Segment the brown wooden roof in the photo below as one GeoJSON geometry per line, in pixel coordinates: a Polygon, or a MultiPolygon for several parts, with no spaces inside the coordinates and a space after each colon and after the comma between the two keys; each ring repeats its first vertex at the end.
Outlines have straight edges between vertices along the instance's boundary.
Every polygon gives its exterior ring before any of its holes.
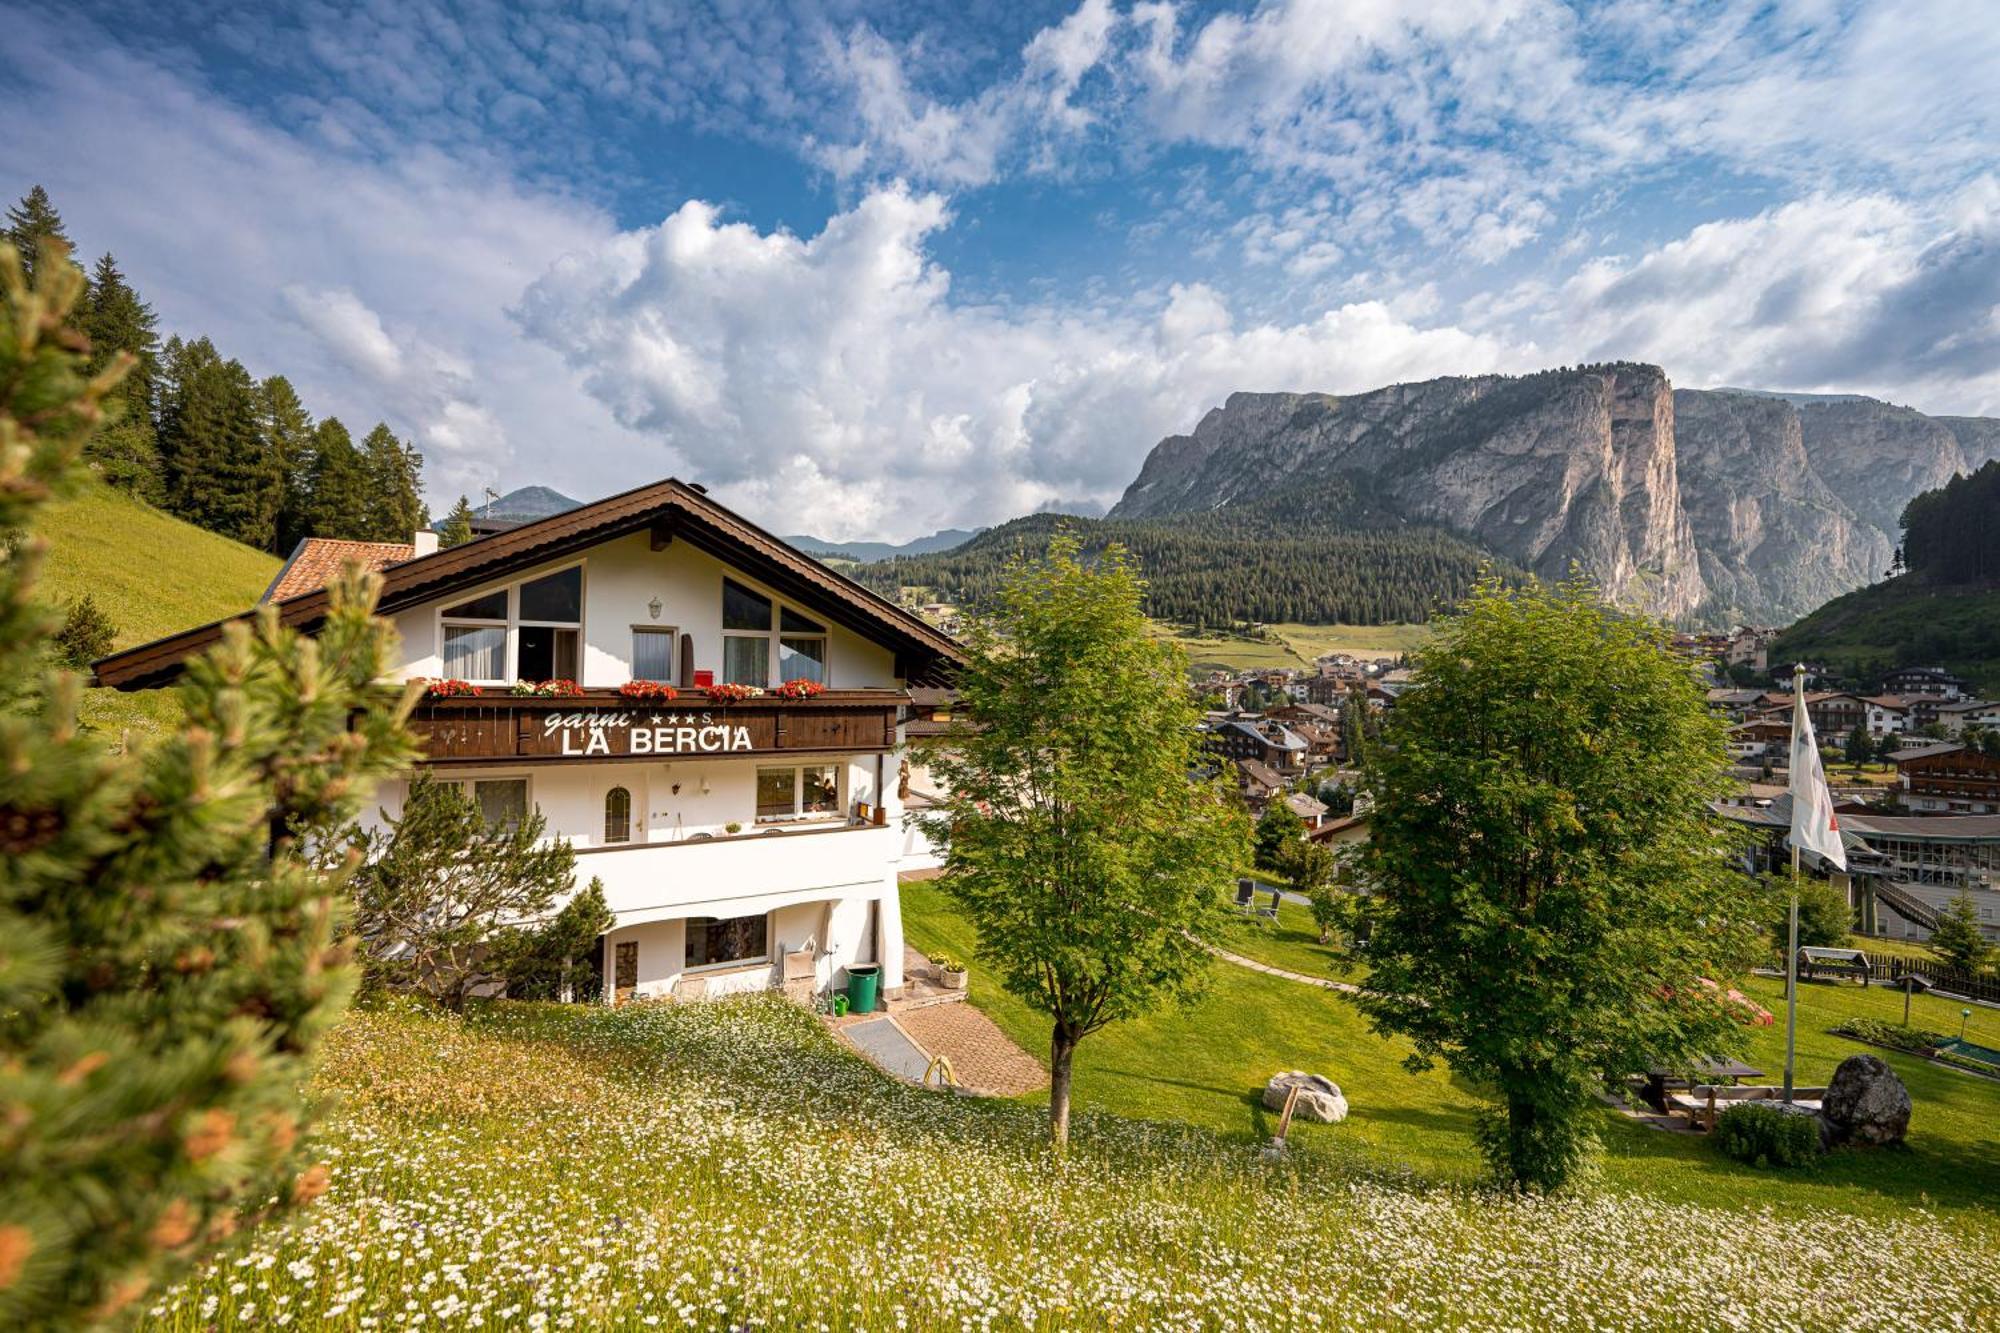
{"type": "MultiPolygon", "coordinates": [[[[922,620],[728,510],[689,484],[670,478],[468,543],[394,565],[382,571],[383,587],[378,609],[385,614],[514,573],[636,531],[650,531],[658,545],[681,539],[756,577],[785,595],[894,650],[897,673],[912,683],[945,684],[964,659],[957,643],[922,620]]],[[[94,663],[96,683],[130,691],[166,684],[177,676],[185,659],[218,642],[228,621],[223,619],[111,655],[94,663]]],[[[330,594],[322,587],[275,601],[281,623],[310,631],[324,621],[330,594]]]]}
{"type": "Polygon", "coordinates": [[[411,543],[379,542],[309,537],[301,539],[260,600],[264,602],[277,602],[328,586],[348,565],[357,565],[368,571],[379,571],[415,557],[415,546],[411,543]]]}

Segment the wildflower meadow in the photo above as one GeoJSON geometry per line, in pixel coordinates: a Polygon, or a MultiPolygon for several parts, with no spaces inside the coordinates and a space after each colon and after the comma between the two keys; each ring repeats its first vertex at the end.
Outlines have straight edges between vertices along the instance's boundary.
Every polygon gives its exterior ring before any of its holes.
{"type": "Polygon", "coordinates": [[[2000,1228],[1991,1217],[1913,1206],[1885,1219],[1823,1210],[1673,1202],[1610,1190],[1554,1202],[1426,1181],[1308,1150],[1267,1161],[1254,1143],[1204,1130],[1098,1114],[1080,1117],[1068,1155],[1051,1158],[1043,1110],[896,1085],[841,1047],[812,1016],[769,996],[694,1005],[490,1006],[460,1019],[401,1004],[354,1012],[336,1033],[313,1090],[328,1103],[320,1143],[330,1180],[323,1198],[287,1222],[252,1233],[182,1285],[156,1295],[144,1328],[914,1329],[1633,1328],[1677,1324],[1732,1329],[1975,1329],[2000,1319],[2000,1228]]]}

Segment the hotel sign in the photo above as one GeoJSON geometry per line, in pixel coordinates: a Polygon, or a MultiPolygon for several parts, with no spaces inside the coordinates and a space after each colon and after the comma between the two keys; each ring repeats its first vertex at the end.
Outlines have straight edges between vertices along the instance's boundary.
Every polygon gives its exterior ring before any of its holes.
{"type": "Polygon", "coordinates": [[[639,711],[574,711],[545,714],[539,721],[541,730],[525,753],[565,757],[710,754],[748,752],[757,749],[751,725],[720,719],[710,712],[639,711]]]}
{"type": "Polygon", "coordinates": [[[430,763],[469,763],[517,760],[576,763],[607,759],[747,756],[786,751],[879,751],[895,747],[897,706],[893,700],[775,701],[757,700],[717,707],[687,704],[473,697],[424,700],[410,720],[430,763]]]}

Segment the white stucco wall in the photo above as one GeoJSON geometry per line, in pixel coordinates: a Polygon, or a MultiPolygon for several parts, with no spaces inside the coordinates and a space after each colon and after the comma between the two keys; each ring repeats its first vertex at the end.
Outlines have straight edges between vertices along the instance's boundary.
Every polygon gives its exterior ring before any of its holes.
{"type": "MultiPolygon", "coordinates": [[[[553,561],[478,589],[463,591],[395,613],[393,620],[403,640],[402,676],[442,676],[440,613],[445,606],[461,604],[488,589],[518,584],[579,563],[583,566],[584,602],[579,685],[612,689],[630,680],[633,627],[673,627],[692,638],[694,668],[721,674],[723,650],[721,620],[722,584],[725,576],[771,597],[778,607],[790,606],[828,628],[827,682],[831,688],[896,688],[893,652],[837,624],[813,606],[780,597],[765,585],[728,569],[722,562],[679,541],[656,553],[641,532],[592,548],[582,557],[553,561]],[[657,596],[663,607],[655,620],[648,606],[657,596]]],[[[508,661],[514,661],[511,640],[508,661]]]]}

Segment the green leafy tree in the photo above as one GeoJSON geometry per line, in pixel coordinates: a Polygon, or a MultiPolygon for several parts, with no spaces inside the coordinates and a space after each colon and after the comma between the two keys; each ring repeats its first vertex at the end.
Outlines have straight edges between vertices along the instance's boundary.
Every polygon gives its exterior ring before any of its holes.
{"type": "Polygon", "coordinates": [[[1932,933],[1927,943],[1928,950],[1946,966],[1972,974],[1983,968],[1994,952],[1980,928],[1977,909],[1968,891],[1962,891],[1939,915],[1939,925],[1932,933]]]}
{"type": "Polygon", "coordinates": [[[1073,1057],[1079,1043],[1102,1027],[1196,995],[1227,917],[1227,890],[1248,842],[1248,824],[1229,792],[1187,777],[1201,765],[1200,714],[1179,648],[1153,638],[1140,608],[1143,587],[1122,550],[1112,546],[1086,566],[1072,541],[1057,541],[1043,560],[1014,566],[990,615],[974,619],[959,687],[970,724],[932,764],[947,795],[922,823],[949,847],[942,885],[979,928],[980,952],[1006,989],[1051,1020],[1051,1135],[1058,1148],[1068,1139],[1073,1057]]]}
{"type": "Polygon", "coordinates": [[[280,375],[269,377],[258,386],[261,429],[280,477],[279,498],[273,525],[273,552],[289,556],[301,539],[310,535],[310,487],[316,451],[313,420],[288,379],[280,375]]]}
{"type": "Polygon", "coordinates": [[[572,888],[575,856],[567,841],[544,842],[545,820],[537,810],[516,821],[490,822],[464,784],[422,773],[413,779],[399,815],[383,814],[387,828],[358,838],[366,862],[356,877],[355,928],[372,981],[420,991],[457,1010],[475,993],[503,984],[504,944],[511,929],[547,915],[557,897],[572,888]]]}
{"type": "Polygon", "coordinates": [[[1338,887],[1339,859],[1333,848],[1307,840],[1301,840],[1284,848],[1279,854],[1278,867],[1291,890],[1305,898],[1319,931],[1319,943],[1326,944],[1343,920],[1344,896],[1338,887]]]}
{"type": "Polygon", "coordinates": [[[91,342],[87,370],[94,375],[122,357],[130,357],[131,371],[107,399],[107,420],[86,446],[86,455],[107,482],[155,503],[162,498],[162,476],[152,404],[159,372],[159,347],[154,310],[138,296],[108,252],[99,259],[93,271],[80,325],[91,342]]]}
{"type": "Polygon", "coordinates": [[[1255,824],[1253,849],[1255,866],[1268,870],[1281,870],[1283,855],[1305,837],[1305,823],[1280,797],[1275,795],[1255,824]]]}
{"type": "MultiPolygon", "coordinates": [[[[17,252],[21,272],[29,283],[37,282],[40,266],[46,263],[69,262],[75,248],[45,188],[37,183],[14,205],[7,210],[5,236],[17,252]]],[[[82,303],[78,300],[65,315],[66,319],[78,313],[82,303]]]]}
{"type": "MultiPolygon", "coordinates": [[[[1798,880],[1799,930],[1798,940],[1801,947],[1844,947],[1854,929],[1854,914],[1844,890],[1829,880],[1802,874],[1798,880]]],[[[1789,874],[1767,878],[1767,928],[1779,954],[1784,953],[1788,936],[1792,883],[1789,874]]]]}
{"type": "Polygon", "coordinates": [[[1698,979],[1737,975],[1757,957],[1760,921],[1727,858],[1709,803],[1730,791],[1725,723],[1708,713],[1703,691],[1661,627],[1608,608],[1585,581],[1511,588],[1487,581],[1415,656],[1422,686],[1402,696],[1368,755],[1368,785],[1376,799],[1363,870],[1374,885],[1371,969],[1362,1001],[1377,1030],[1413,1040],[1413,1068],[1441,1059],[1501,1098],[1482,1130],[1481,1143],[1497,1171],[1520,1186],[1550,1191],[1571,1184],[1591,1157],[1593,1092],[1603,1078],[1729,1052],[1742,1041],[1727,1007],[1713,1001],[1698,979]]]}
{"type": "Polygon", "coordinates": [[[402,704],[376,684],[393,662],[393,631],[370,615],[367,585],[341,588],[316,643],[303,640],[267,614],[230,626],[220,647],[190,663],[181,693],[186,729],[131,753],[114,753],[77,727],[77,677],[40,672],[53,620],[34,600],[34,578],[46,545],[30,531],[38,507],[76,482],[84,441],[129,361],[85,380],[83,338],[64,327],[83,289],[83,274],[45,248],[31,291],[12,247],[0,247],[0,448],[10,480],[0,490],[0,949],[0,1321],[13,1328],[59,1328],[118,1322],[152,1283],[197,1260],[240,1224],[324,1189],[324,1168],[301,1169],[302,1086],[321,1035],[344,1009],[354,972],[336,937],[342,886],[294,854],[301,841],[351,820],[360,792],[411,760],[402,704]]]}
{"type": "Polygon", "coordinates": [[[425,521],[421,492],[422,455],[396,437],[384,423],[377,423],[364,439],[361,450],[366,481],[367,498],[364,507],[363,534],[367,540],[408,542],[425,521]]]}
{"type": "Polygon", "coordinates": [[[116,628],[87,591],[83,596],[68,602],[63,620],[53,640],[54,657],[59,664],[72,670],[85,670],[91,663],[111,653],[115,640],[116,628]]]}
{"type": "Polygon", "coordinates": [[[1859,725],[1849,729],[1843,748],[1843,758],[1857,770],[1874,758],[1876,747],[1866,730],[1859,725]]]}
{"type": "Polygon", "coordinates": [[[438,530],[440,549],[448,549],[470,542],[474,536],[472,528],[473,511],[466,496],[461,495],[438,530]]]}
{"type": "Polygon", "coordinates": [[[591,964],[602,936],[612,929],[616,919],[608,907],[600,880],[593,877],[586,888],[572,896],[560,911],[543,924],[505,932],[495,943],[493,969],[504,981],[509,998],[569,1001],[597,998],[580,992],[582,982],[593,976],[591,964]]]}

